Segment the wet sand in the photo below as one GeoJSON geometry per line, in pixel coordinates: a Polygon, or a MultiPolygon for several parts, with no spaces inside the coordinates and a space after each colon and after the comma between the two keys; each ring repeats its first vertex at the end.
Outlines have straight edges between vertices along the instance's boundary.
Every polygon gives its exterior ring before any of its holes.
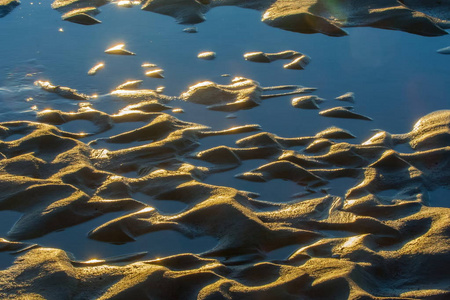
{"type": "MultiPolygon", "coordinates": [[[[136,106],[130,111],[112,115],[90,109],[59,118],[59,123],[78,118],[88,120],[104,129],[129,120],[129,113],[136,119],[147,120],[149,125],[102,140],[106,143],[132,143],[138,141],[148,141],[144,145],[112,151],[102,148],[96,149],[78,140],[85,135],[61,131],[52,125],[21,121],[1,123],[2,140],[10,140],[1,143],[1,209],[22,212],[22,216],[9,231],[1,250],[22,252],[13,266],[1,272],[2,296],[7,299],[19,294],[31,296],[37,293],[49,300],[69,296],[108,299],[115,297],[151,295],[164,298],[223,297],[256,299],[267,294],[288,299],[299,297],[329,297],[330,288],[335,299],[358,296],[396,296],[403,299],[448,296],[445,276],[439,275],[442,264],[448,263],[448,209],[427,206],[428,192],[440,187],[448,187],[450,155],[450,111],[440,111],[423,116],[406,135],[379,132],[361,145],[339,141],[354,137],[348,132],[335,127],[311,137],[284,138],[268,133],[259,133],[238,141],[235,149],[224,146],[194,153],[199,141],[204,137],[260,130],[258,126],[249,125],[216,132],[202,125],[184,122],[165,113],[142,111],[136,106]],[[143,254],[91,261],[78,261],[64,251],[16,241],[31,239],[117,211],[126,213],[99,226],[88,233],[88,238],[104,242],[123,244],[134,241],[140,236],[154,231],[174,230],[188,237],[212,236],[218,241],[217,246],[199,255],[185,254],[154,260],[140,260],[143,254]],[[256,158],[268,160],[267,164],[235,176],[243,180],[266,182],[277,178],[292,181],[318,196],[282,203],[259,201],[257,195],[229,187],[209,185],[202,182],[208,175],[238,167],[244,160],[256,158]],[[133,193],[142,193],[155,199],[184,202],[188,207],[178,214],[164,214],[144,202],[133,199],[133,193]],[[320,196],[329,182],[338,178],[353,178],[355,184],[343,198],[331,195],[320,196]],[[267,253],[295,244],[299,248],[285,260],[265,262],[267,253]],[[211,167],[199,167],[182,160],[188,156],[210,163],[211,167]],[[408,143],[416,151],[405,153],[394,151],[396,144],[408,143]],[[305,151],[292,151],[290,146],[304,146],[305,151]],[[381,196],[382,191],[396,190],[391,196],[381,196]],[[384,286],[386,281],[398,287],[387,290],[384,286]],[[409,281],[422,283],[419,289],[409,285],[409,281]],[[130,171],[139,175],[135,178],[126,176],[130,171]],[[313,148],[319,141],[323,146],[313,148]],[[159,290],[155,285],[168,287],[159,290]]],[[[42,117],[41,122],[55,123],[53,118],[42,117]]]]}
{"type": "MultiPolygon", "coordinates": [[[[41,78],[38,67],[32,81],[22,84],[44,103],[48,99],[65,100],[63,107],[38,107],[31,120],[0,121],[0,210],[21,215],[0,240],[0,251],[15,255],[15,263],[0,271],[0,295],[2,299],[91,299],[443,299],[450,297],[447,272],[441,267],[450,264],[449,229],[449,208],[432,206],[432,194],[450,188],[450,110],[444,109],[424,114],[414,122],[402,125],[408,132],[390,132],[381,128],[362,138],[354,134],[360,126],[371,126],[371,111],[364,110],[363,101],[339,97],[327,99],[322,110],[321,86],[309,87],[280,82],[270,86],[242,76],[199,81],[185,87],[179,95],[161,87],[152,89],[141,79],[154,69],[138,68],[142,78],[123,78],[112,91],[96,93],[84,86],[74,86],[61,75],[55,82],[41,78]],[[262,126],[243,118],[245,112],[268,110],[284,98],[286,110],[329,117],[330,122],[345,120],[350,127],[329,126],[307,135],[279,136],[269,125],[283,120],[284,114],[275,116],[262,126]],[[57,233],[68,235],[70,229],[98,220],[97,225],[72,238],[79,244],[86,240],[121,248],[121,254],[84,259],[39,240],[57,233]],[[144,247],[134,252],[132,245],[146,236],[174,232],[189,240],[209,239],[213,241],[207,248],[192,253],[181,250],[175,254],[149,255],[144,247]],[[218,119],[211,124],[189,120],[190,110],[201,109],[224,119],[232,112],[239,114],[236,125],[223,127],[218,119]],[[273,187],[272,200],[258,194],[258,189],[242,189],[226,183],[214,184],[213,179],[224,174],[234,174],[234,179],[249,187],[273,187]],[[349,186],[341,195],[333,189],[340,180],[348,180],[349,186]],[[285,183],[293,184],[295,190],[281,190],[285,183]],[[214,139],[220,144],[210,147],[207,141],[214,139]],[[76,124],[84,124],[88,130],[81,130],[76,124]],[[174,115],[178,108],[186,113],[174,115]]],[[[324,8],[321,0],[309,6],[287,1],[248,1],[247,6],[264,12],[263,22],[285,29],[291,15],[301,16],[300,20],[315,20],[314,26],[295,31],[307,33],[319,32],[331,35],[343,35],[341,27],[388,16],[391,23],[375,22],[376,27],[404,30],[403,25],[412,23],[407,32],[437,34],[444,9],[438,14],[431,3],[428,10],[414,1],[393,2],[383,1],[367,15],[367,1],[357,4],[349,0],[336,8],[324,8]],[[336,17],[340,13],[355,13],[356,7],[360,16],[344,22],[336,17]],[[435,12],[432,19],[416,11],[435,12]]],[[[236,4],[230,1],[145,1],[144,9],[172,15],[182,23],[197,23],[212,6],[236,4]]],[[[53,8],[65,13],[85,7],[85,1],[55,1],[53,8]]],[[[274,69],[282,69],[274,64],[287,52],[262,52],[274,69]]],[[[139,50],[134,53],[120,47],[117,59],[132,59],[144,55],[139,50]]],[[[148,82],[171,80],[170,68],[164,79],[147,78],[148,82]]],[[[199,64],[213,64],[222,57],[205,62],[192,55],[199,64]]],[[[107,1],[95,1],[88,4],[98,8],[107,1]]],[[[110,72],[109,65],[91,80],[110,72]]],[[[287,59],[303,57],[299,51],[287,59]]],[[[245,65],[243,54],[235,60],[245,65]]]]}

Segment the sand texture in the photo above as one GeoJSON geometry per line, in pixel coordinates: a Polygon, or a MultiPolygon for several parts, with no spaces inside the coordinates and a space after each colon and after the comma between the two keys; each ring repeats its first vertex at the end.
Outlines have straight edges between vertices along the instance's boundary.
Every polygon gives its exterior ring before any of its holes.
{"type": "Polygon", "coordinates": [[[237,98],[259,96],[262,89],[251,80],[239,80],[230,86],[219,86],[210,82],[201,84],[205,89],[192,88],[179,99],[143,90],[116,90],[136,93],[133,102],[114,114],[108,114],[83,103],[77,112],[45,110],[38,113],[39,122],[19,121],[0,123],[0,180],[1,190],[0,209],[22,213],[1,243],[0,250],[17,253],[15,264],[0,272],[0,294],[3,299],[17,299],[17,295],[34,299],[121,299],[128,297],[139,299],[298,299],[349,299],[443,299],[450,296],[447,271],[441,266],[450,264],[449,233],[449,208],[428,207],[428,192],[440,188],[450,188],[450,110],[437,111],[421,118],[407,134],[391,134],[380,131],[361,145],[342,142],[356,137],[348,131],[337,127],[331,127],[312,136],[283,138],[267,132],[251,133],[260,130],[260,126],[250,124],[224,130],[213,130],[207,126],[183,121],[164,112],[166,103],[185,100],[211,105],[206,99],[219,99],[221,103],[235,103],[237,98]],[[199,255],[186,253],[157,259],[144,259],[146,252],[82,261],[59,249],[44,248],[26,241],[106,215],[114,212],[123,213],[86,233],[89,239],[118,244],[130,243],[149,233],[160,231],[175,231],[189,238],[212,237],[217,241],[216,246],[199,255]],[[309,197],[294,195],[293,201],[280,203],[257,200],[258,194],[202,183],[208,176],[238,167],[243,161],[256,158],[267,160],[262,166],[236,175],[239,179],[260,182],[281,179],[303,186],[309,197]],[[248,137],[236,141],[236,147],[222,146],[195,152],[201,138],[250,132],[248,137]],[[164,213],[147,203],[133,199],[137,192],[161,201],[183,202],[186,208],[175,214],[164,213]],[[53,126],[76,120],[91,121],[99,131],[89,133],[70,133],[53,126]],[[329,183],[338,178],[351,178],[354,183],[343,198],[326,193],[329,183]],[[138,120],[148,123],[140,128],[96,139],[95,134],[108,131],[119,124],[138,120]],[[268,259],[273,251],[295,246],[296,250],[286,259],[268,259]],[[408,144],[412,152],[404,153],[395,150],[395,145],[408,144]],[[119,150],[108,150],[100,145],[123,144],[119,150]],[[208,167],[194,164],[186,159],[207,163],[208,167]],[[89,144],[80,140],[91,136],[89,144]],[[218,93],[221,97],[206,97],[218,93]]]}

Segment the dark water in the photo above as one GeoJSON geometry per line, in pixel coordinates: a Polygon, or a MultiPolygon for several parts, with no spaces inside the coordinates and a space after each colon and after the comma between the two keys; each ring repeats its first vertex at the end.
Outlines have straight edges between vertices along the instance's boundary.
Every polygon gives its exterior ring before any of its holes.
{"type": "MultiPolygon", "coordinates": [[[[332,125],[348,130],[358,137],[350,142],[361,142],[371,136],[373,129],[382,129],[392,133],[408,132],[419,117],[436,110],[450,108],[450,98],[450,56],[440,55],[435,51],[450,44],[449,37],[423,37],[401,32],[364,28],[349,28],[347,37],[333,38],[322,35],[305,35],[284,31],[260,23],[260,12],[226,7],[214,9],[209,13],[207,22],[197,25],[199,32],[191,35],[181,31],[185,26],[177,24],[169,17],[142,11],[137,8],[127,9],[109,5],[101,8],[102,25],[86,26],[61,21],[59,13],[50,9],[50,3],[34,4],[23,2],[13,13],[0,20],[0,121],[24,119],[34,121],[34,113],[30,108],[35,104],[39,110],[49,107],[70,111],[77,109],[77,102],[52,97],[32,85],[34,80],[49,80],[55,84],[71,87],[88,94],[96,93],[101,96],[93,102],[95,108],[111,113],[125,105],[121,102],[111,102],[109,97],[103,96],[127,79],[144,79],[143,88],[167,87],[164,94],[176,96],[198,81],[209,80],[220,83],[228,83],[230,79],[220,75],[242,76],[256,80],[264,86],[293,84],[319,88],[314,94],[329,100],[321,106],[327,108],[342,104],[332,99],[348,91],[356,93],[355,111],[373,118],[373,122],[326,118],[318,115],[318,111],[294,109],[290,104],[291,96],[265,100],[262,105],[251,110],[236,112],[236,119],[226,119],[227,113],[210,111],[199,105],[178,102],[170,105],[184,108],[185,114],[175,116],[183,120],[196,122],[220,129],[247,124],[260,124],[263,130],[285,137],[310,136],[332,125]],[[282,67],[284,60],[262,65],[245,61],[242,54],[249,51],[276,52],[290,49],[310,55],[312,62],[302,71],[287,70],[282,67]],[[165,69],[165,79],[146,78],[140,65],[144,62],[154,63],[165,69]],[[135,52],[137,56],[109,56],[103,53],[105,49],[119,42],[124,42],[129,50],[135,52]],[[212,61],[199,60],[196,55],[203,50],[215,51],[218,57],[212,61]],[[87,71],[100,60],[107,66],[95,76],[87,76],[87,71]]],[[[56,232],[34,241],[45,246],[62,248],[73,253],[80,259],[120,254],[146,249],[152,257],[187,252],[200,253],[213,247],[217,241],[211,238],[188,239],[177,233],[167,232],[147,234],[134,243],[123,246],[110,245],[85,239],[73,240],[74,235],[84,236],[91,229],[115,217],[107,215],[61,232],[56,232]]],[[[265,161],[246,161],[239,169],[210,176],[205,182],[259,193],[262,200],[280,202],[292,200],[292,194],[302,192],[303,188],[291,182],[276,180],[266,183],[251,183],[234,178],[234,175],[257,167],[265,161]]],[[[250,134],[203,139],[199,151],[219,145],[233,146],[235,140],[250,134]]],[[[185,208],[182,204],[174,202],[172,206],[149,199],[149,203],[164,213],[176,213],[185,208]]],[[[330,192],[342,196],[356,181],[343,179],[332,183],[330,192]]],[[[0,227],[3,236],[12,225],[13,216],[3,211],[0,227]]],[[[63,130],[83,131],[90,130],[90,124],[80,122],[62,126],[63,130]]],[[[120,132],[141,126],[141,123],[117,125],[113,130],[120,132]]],[[[448,197],[448,190],[441,190],[429,194],[440,199],[448,197]]],[[[290,254],[291,249],[281,249],[281,256],[290,254]]],[[[109,149],[117,149],[128,145],[111,145],[109,149]]],[[[431,200],[438,206],[443,205],[441,200],[431,200]]],[[[273,257],[279,259],[280,254],[274,253],[273,257]]]]}

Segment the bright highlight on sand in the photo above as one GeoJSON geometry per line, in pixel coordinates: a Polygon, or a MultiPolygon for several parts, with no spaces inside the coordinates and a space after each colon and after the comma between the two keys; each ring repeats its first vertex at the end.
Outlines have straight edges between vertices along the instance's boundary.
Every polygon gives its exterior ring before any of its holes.
{"type": "Polygon", "coordinates": [[[125,49],[125,44],[121,43],[114,46],[105,50],[105,53],[109,54],[118,55],[136,55],[136,54],[130,51],[125,49]]]}

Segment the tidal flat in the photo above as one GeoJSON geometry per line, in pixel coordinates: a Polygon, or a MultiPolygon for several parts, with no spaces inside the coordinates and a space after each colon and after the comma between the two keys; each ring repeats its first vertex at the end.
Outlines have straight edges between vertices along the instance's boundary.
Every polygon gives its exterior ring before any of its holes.
{"type": "Polygon", "coordinates": [[[416,299],[450,299],[449,271],[450,259],[450,89],[448,40],[450,1],[383,0],[301,1],[275,0],[149,0],[145,1],[57,0],[52,3],[10,0],[0,1],[0,299],[416,299]]]}

